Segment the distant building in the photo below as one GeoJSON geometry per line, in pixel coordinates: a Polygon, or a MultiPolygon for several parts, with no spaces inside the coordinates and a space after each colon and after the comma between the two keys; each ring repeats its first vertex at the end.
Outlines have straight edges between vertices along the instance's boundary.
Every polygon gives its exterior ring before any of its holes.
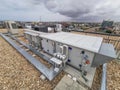
{"type": "Polygon", "coordinates": [[[120,23],[116,23],[114,26],[114,30],[116,31],[120,31],[120,23]]]}
{"type": "Polygon", "coordinates": [[[104,30],[108,30],[113,29],[113,23],[115,22],[111,21],[106,21],[104,20],[101,25],[101,28],[99,29],[104,30]]]}
{"type": "Polygon", "coordinates": [[[3,21],[0,21],[0,28],[5,28],[5,25],[3,21]]]}

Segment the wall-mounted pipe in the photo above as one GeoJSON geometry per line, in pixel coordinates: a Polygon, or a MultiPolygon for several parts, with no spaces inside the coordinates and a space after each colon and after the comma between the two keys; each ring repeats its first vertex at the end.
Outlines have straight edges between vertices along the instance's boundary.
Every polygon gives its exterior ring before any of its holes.
{"type": "Polygon", "coordinates": [[[102,73],[102,77],[101,86],[100,90],[107,90],[107,77],[106,79],[107,71],[106,73],[107,69],[107,64],[105,64],[107,63],[103,64],[102,73]]]}

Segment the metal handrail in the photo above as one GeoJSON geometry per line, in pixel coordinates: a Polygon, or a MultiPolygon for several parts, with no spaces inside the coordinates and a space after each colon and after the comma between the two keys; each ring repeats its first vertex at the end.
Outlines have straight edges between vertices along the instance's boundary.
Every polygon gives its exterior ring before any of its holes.
{"type": "Polygon", "coordinates": [[[88,34],[87,33],[93,34],[106,35],[111,36],[115,36],[120,37],[120,34],[113,34],[105,33],[95,32],[83,31],[77,31],[75,32],[80,32],[88,34]]]}

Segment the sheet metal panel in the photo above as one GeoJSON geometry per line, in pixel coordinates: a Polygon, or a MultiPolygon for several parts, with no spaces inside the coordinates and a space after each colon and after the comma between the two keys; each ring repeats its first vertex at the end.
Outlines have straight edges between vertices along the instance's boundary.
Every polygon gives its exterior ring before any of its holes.
{"type": "Polygon", "coordinates": [[[98,67],[98,66],[108,62],[115,59],[116,58],[116,54],[114,48],[112,44],[103,43],[101,46],[100,51],[99,49],[99,53],[96,53],[94,59],[92,63],[92,67],[98,67]]]}
{"type": "Polygon", "coordinates": [[[44,35],[40,35],[40,37],[52,40],[58,42],[73,46],[75,47],[84,49],[90,51],[97,53],[98,53],[102,43],[103,38],[101,37],[95,37],[91,36],[81,35],[69,33],[61,32],[57,32],[59,33],[55,33],[44,35]]]}
{"type": "Polygon", "coordinates": [[[118,57],[116,55],[115,49],[114,51],[114,46],[111,44],[103,43],[101,46],[99,53],[100,54],[110,57],[114,58],[118,57]]]}

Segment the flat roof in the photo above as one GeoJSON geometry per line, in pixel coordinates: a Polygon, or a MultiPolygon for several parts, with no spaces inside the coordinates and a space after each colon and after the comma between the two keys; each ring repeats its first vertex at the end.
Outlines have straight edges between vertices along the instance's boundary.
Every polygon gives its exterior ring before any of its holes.
{"type": "Polygon", "coordinates": [[[48,39],[59,42],[69,45],[79,48],[94,52],[98,53],[102,43],[103,38],[101,37],[89,36],[85,35],[81,35],[75,34],[64,32],[59,32],[57,33],[52,33],[45,35],[40,35],[40,37],[48,39]]]}

